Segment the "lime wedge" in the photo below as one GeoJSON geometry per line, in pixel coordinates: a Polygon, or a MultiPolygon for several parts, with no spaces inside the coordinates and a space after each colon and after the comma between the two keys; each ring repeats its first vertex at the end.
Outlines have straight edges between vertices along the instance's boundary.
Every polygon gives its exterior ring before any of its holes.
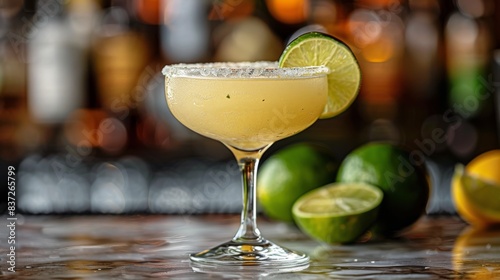
{"type": "Polygon", "coordinates": [[[358,93],[360,85],[361,75],[360,69],[356,59],[350,48],[346,44],[331,36],[318,32],[310,32],[302,35],[290,42],[283,52],[279,60],[279,66],[284,67],[327,66],[330,71],[328,75],[328,91],[329,97],[324,110],[319,118],[329,118],[337,115],[343,112],[352,104],[358,93]]]}
{"type": "Polygon", "coordinates": [[[494,183],[474,176],[465,172],[463,165],[457,165],[452,180],[452,195],[458,214],[466,221],[474,226],[485,227],[500,225],[500,205],[499,201],[500,193],[500,185],[494,183]]]}
{"type": "Polygon", "coordinates": [[[292,210],[294,219],[301,230],[311,237],[318,240],[329,244],[342,243],[350,243],[355,241],[369,229],[373,225],[377,218],[378,210],[383,198],[383,194],[381,190],[371,185],[363,183],[333,183],[309,192],[299,198],[295,203],[292,210]]]}

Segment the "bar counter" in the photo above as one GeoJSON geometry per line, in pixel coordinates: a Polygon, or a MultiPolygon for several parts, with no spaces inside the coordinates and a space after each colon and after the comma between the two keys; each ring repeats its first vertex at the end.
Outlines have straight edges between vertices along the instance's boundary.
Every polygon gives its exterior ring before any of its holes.
{"type": "MultiPolygon", "coordinates": [[[[130,215],[30,216],[17,214],[15,233],[15,274],[8,271],[9,245],[7,241],[11,230],[5,225],[0,228],[1,243],[0,254],[3,279],[193,279],[333,279],[500,279],[500,229],[484,231],[472,228],[455,216],[424,216],[417,223],[394,239],[361,242],[351,245],[340,245],[330,246],[311,240],[294,227],[259,217],[259,226],[264,236],[278,244],[309,254],[312,260],[308,268],[293,272],[226,272],[222,271],[196,272],[188,259],[188,255],[229,240],[235,232],[239,223],[239,215],[130,215]]],[[[7,223],[7,215],[2,219],[7,223]]]]}

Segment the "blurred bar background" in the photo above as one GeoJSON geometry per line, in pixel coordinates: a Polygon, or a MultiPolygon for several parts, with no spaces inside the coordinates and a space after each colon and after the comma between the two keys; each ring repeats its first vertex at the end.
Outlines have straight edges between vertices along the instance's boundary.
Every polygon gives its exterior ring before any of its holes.
{"type": "Polygon", "coordinates": [[[341,39],[353,49],[361,65],[363,80],[359,97],[350,109],[336,118],[319,121],[306,131],[275,144],[266,155],[292,142],[311,141],[326,144],[337,154],[339,161],[352,149],[368,141],[385,140],[401,144],[410,150],[415,161],[425,161],[433,182],[433,191],[428,213],[455,213],[449,195],[449,180],[455,163],[468,161],[479,153],[499,147],[500,115],[500,4],[492,0],[356,0],[37,0],[0,0],[0,165],[1,211],[6,209],[7,166],[14,165],[17,171],[17,203],[19,212],[34,214],[63,213],[236,213],[240,211],[241,196],[240,175],[232,156],[222,144],[195,134],[178,123],[169,112],[164,97],[161,70],[165,64],[195,62],[277,60],[288,42],[302,32],[316,30],[327,32],[341,39]]]}

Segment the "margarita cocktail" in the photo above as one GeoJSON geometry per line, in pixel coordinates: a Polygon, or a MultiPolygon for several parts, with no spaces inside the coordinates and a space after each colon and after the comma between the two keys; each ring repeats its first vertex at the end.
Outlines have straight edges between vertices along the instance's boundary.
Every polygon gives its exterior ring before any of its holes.
{"type": "Polygon", "coordinates": [[[166,97],[168,105],[173,115],[188,128],[204,136],[221,141],[233,152],[239,164],[243,177],[243,205],[240,228],[231,241],[190,256],[194,263],[213,266],[228,265],[243,267],[260,267],[289,268],[302,266],[308,263],[308,256],[279,246],[265,239],[261,236],[256,224],[255,184],[259,159],[267,148],[274,142],[302,131],[314,123],[320,116],[327,102],[328,88],[327,76],[328,68],[323,66],[288,68],[278,68],[277,63],[271,62],[244,63],[179,64],[164,67],[166,97]]]}
{"type": "Polygon", "coordinates": [[[201,76],[177,75],[167,79],[166,95],[169,107],[172,113],[179,121],[192,130],[207,137],[218,140],[226,144],[242,150],[256,150],[276,141],[293,135],[305,129],[317,120],[325,106],[327,98],[327,82],[324,75],[316,75],[315,70],[310,68],[303,69],[295,75],[291,69],[272,69],[278,66],[274,63],[260,63],[217,64],[193,65],[183,67],[200,67],[213,70],[213,75],[201,76]],[[229,76],[216,75],[216,71],[222,71],[232,66],[233,74],[229,76]],[[245,73],[249,67],[255,72],[245,73]]]}
{"type": "Polygon", "coordinates": [[[228,271],[229,266],[239,272],[245,270],[259,271],[263,269],[268,273],[300,270],[308,265],[309,259],[306,255],[279,246],[263,238],[258,230],[256,222],[256,177],[258,164],[262,155],[274,142],[298,133],[310,126],[319,118],[331,118],[343,112],[351,105],[358,93],[360,82],[360,69],[355,57],[349,47],[342,42],[329,35],[317,32],[310,32],[301,35],[288,44],[278,62],[261,62],[186,64],[171,65],[164,67],[166,99],[172,114],[187,127],[200,134],[220,141],[230,149],[238,161],[243,179],[243,205],[240,227],[233,238],[225,243],[190,256],[194,269],[198,271],[228,271]]]}

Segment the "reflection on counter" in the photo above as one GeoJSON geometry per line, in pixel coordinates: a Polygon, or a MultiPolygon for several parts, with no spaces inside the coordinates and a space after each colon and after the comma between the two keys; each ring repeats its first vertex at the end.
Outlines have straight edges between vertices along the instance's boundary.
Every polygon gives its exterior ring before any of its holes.
{"type": "Polygon", "coordinates": [[[474,271],[471,276],[472,279],[495,279],[500,278],[500,263],[495,259],[500,253],[499,247],[500,229],[481,229],[473,228],[469,226],[462,230],[455,242],[452,252],[452,258],[454,270],[464,272],[472,270],[474,271]]]}

